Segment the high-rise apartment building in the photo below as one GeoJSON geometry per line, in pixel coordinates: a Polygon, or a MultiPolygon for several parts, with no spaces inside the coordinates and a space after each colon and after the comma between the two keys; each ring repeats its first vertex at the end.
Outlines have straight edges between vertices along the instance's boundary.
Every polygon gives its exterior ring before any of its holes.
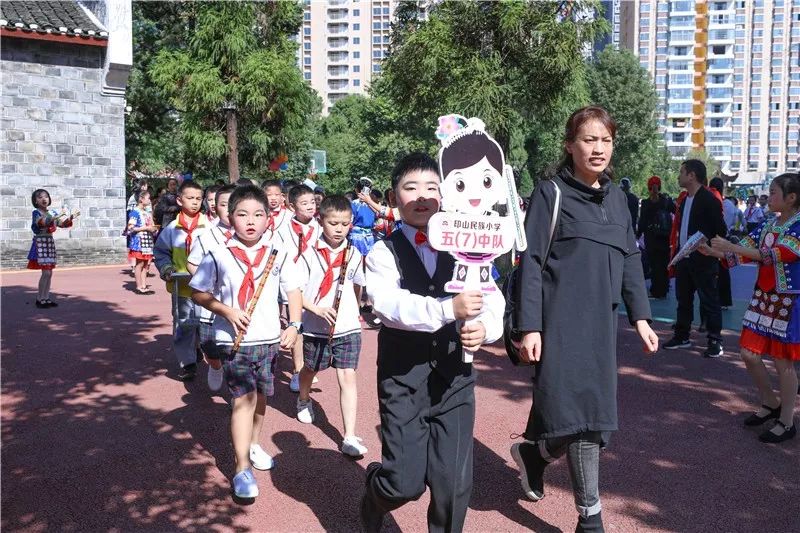
{"type": "Polygon", "coordinates": [[[766,177],[789,171],[797,171],[800,122],[800,0],[636,0],[620,4],[619,46],[633,50],[640,57],[640,62],[653,76],[662,108],[660,120],[668,149],[678,158],[692,149],[703,149],[719,161],[725,173],[739,173],[738,183],[762,183],[766,177]]]}

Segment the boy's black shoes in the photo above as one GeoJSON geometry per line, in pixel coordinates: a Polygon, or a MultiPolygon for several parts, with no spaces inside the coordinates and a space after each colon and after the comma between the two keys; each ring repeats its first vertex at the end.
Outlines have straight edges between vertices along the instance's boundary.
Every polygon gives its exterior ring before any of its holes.
{"type": "Polygon", "coordinates": [[[180,380],[187,381],[194,379],[196,375],[197,370],[197,366],[194,362],[183,367],[179,370],[178,377],[180,380]]]}
{"type": "Polygon", "coordinates": [[[548,463],[541,455],[538,444],[531,441],[525,441],[521,443],[516,443],[512,445],[511,450],[512,457],[520,469],[522,487],[526,496],[533,501],[540,501],[544,496],[543,474],[548,463]]]}
{"type": "Polygon", "coordinates": [[[707,349],[704,351],[703,356],[707,358],[717,358],[723,355],[723,348],[721,342],[717,340],[709,340],[707,349]]]}
{"type": "Polygon", "coordinates": [[[369,486],[373,473],[382,467],[382,463],[374,462],[368,465],[366,469],[366,489],[361,501],[360,510],[360,519],[363,530],[368,533],[376,533],[380,531],[383,525],[385,514],[378,508],[373,500],[369,495],[369,486]]]}
{"type": "Polygon", "coordinates": [[[692,346],[690,339],[685,339],[674,336],[674,337],[665,343],[664,342],[663,348],[669,350],[673,350],[683,348],[688,348],[692,346]]]}

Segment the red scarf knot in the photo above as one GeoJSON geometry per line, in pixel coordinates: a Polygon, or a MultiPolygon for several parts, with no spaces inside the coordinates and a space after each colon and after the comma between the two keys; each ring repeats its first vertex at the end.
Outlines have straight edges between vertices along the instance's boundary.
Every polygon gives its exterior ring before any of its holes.
{"type": "Polygon", "coordinates": [[[332,288],[334,275],[334,269],[338,267],[342,267],[344,258],[344,251],[343,249],[331,263],[331,250],[326,247],[317,247],[317,250],[323,258],[327,266],[323,279],[321,283],[318,295],[315,303],[317,303],[325,297],[332,288]]]}
{"type": "Polygon", "coordinates": [[[313,226],[309,227],[308,231],[304,236],[303,231],[303,225],[297,221],[291,219],[291,223],[293,231],[298,237],[298,253],[294,260],[296,263],[299,258],[306,250],[314,230],[313,226]]]}
{"type": "Polygon", "coordinates": [[[194,218],[187,220],[183,212],[180,212],[178,216],[178,222],[181,227],[187,234],[185,242],[185,247],[187,255],[190,253],[192,241],[192,233],[197,229],[201,215],[197,214],[194,218]]]}
{"type": "Polygon", "coordinates": [[[248,303],[255,293],[255,285],[254,268],[258,267],[266,254],[268,248],[262,245],[256,255],[255,260],[251,263],[246,252],[240,248],[234,246],[228,247],[235,258],[248,267],[238,293],[238,302],[241,310],[246,311],[248,303]]]}

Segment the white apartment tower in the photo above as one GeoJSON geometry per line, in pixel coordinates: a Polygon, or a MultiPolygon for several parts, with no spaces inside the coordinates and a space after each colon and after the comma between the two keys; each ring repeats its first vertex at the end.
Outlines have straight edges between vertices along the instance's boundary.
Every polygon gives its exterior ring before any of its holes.
{"type": "Polygon", "coordinates": [[[324,100],[324,114],[337,100],[349,94],[364,94],[374,75],[380,73],[381,63],[389,48],[391,24],[398,0],[304,0],[304,19],[299,39],[300,45],[299,56],[300,66],[305,78],[324,100]]]}
{"type": "Polygon", "coordinates": [[[636,0],[621,3],[619,45],[632,50],[640,57],[640,62],[653,76],[663,112],[660,121],[668,148],[674,156],[680,157],[691,149],[702,149],[719,160],[725,173],[740,173],[736,184],[762,184],[766,178],[788,171],[797,171],[800,122],[800,0],[636,0]]]}

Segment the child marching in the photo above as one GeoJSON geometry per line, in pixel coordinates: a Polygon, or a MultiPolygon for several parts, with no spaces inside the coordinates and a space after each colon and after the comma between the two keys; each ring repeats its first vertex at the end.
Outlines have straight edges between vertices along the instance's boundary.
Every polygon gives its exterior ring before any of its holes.
{"type": "Polygon", "coordinates": [[[48,209],[51,204],[51,198],[48,191],[43,189],[37,189],[32,194],[31,199],[33,207],[31,228],[33,233],[32,245],[28,255],[28,263],[27,268],[41,271],[37,297],[35,304],[37,308],[43,308],[56,307],[58,304],[50,299],[50,290],[52,279],[52,272],[57,264],[57,256],[55,242],[52,234],[59,228],[68,228],[72,226],[73,218],[78,214],[57,213],[48,209]]]}
{"type": "MultiPolygon", "coordinates": [[[[233,235],[228,210],[229,198],[236,187],[233,183],[214,188],[216,192],[213,198],[207,193],[206,200],[208,205],[213,207],[215,214],[215,219],[208,231],[201,234],[193,243],[187,261],[187,269],[190,274],[194,275],[202,260],[212,249],[224,248],[233,235]]],[[[208,343],[213,343],[212,325],[214,321],[214,315],[204,307],[198,306],[196,310],[199,323],[199,338],[200,346],[209,364],[209,369],[207,379],[209,387],[213,392],[220,389],[223,379],[222,365],[214,350],[207,349],[208,343]]],[[[213,296],[218,297],[216,291],[213,296]]]]}
{"type": "Polygon", "coordinates": [[[340,450],[348,456],[359,457],[368,451],[355,432],[357,409],[357,383],[356,376],[361,346],[361,333],[358,304],[364,282],[362,254],[348,242],[347,237],[353,216],[350,201],[343,196],[329,196],[323,200],[319,210],[322,234],[316,243],[303,254],[303,263],[308,277],[303,294],[303,344],[304,364],[300,373],[300,389],[297,404],[297,419],[304,423],[314,423],[314,414],[310,391],[315,374],[330,367],[335,368],[340,390],[340,404],[344,426],[344,437],[340,450]]]}
{"type": "Polygon", "coordinates": [[[793,438],[797,433],[793,418],[798,384],[798,378],[793,365],[800,360],[800,306],[797,301],[800,290],[800,176],[795,173],[787,173],[774,178],[769,188],[769,210],[781,213],[777,218],[771,217],[763,221],[737,245],[722,237],[712,239],[710,248],[706,245],[699,250],[703,253],[724,259],[728,266],[754,262],[759,264],[758,276],[751,303],[744,316],[740,340],[741,356],[759,392],[760,408],[743,421],[745,426],[759,426],[773,419],[777,420],[773,427],[762,432],[759,437],[762,442],[779,443],[793,438]],[[779,381],[779,396],[774,392],[763,360],[764,356],[771,357],[777,370],[779,381]]]}
{"type": "Polygon", "coordinates": [[[127,227],[129,241],[129,260],[134,261],[134,276],[136,284],[136,293],[142,295],[149,295],[154,293],[147,284],[147,273],[149,265],[153,258],[154,238],[157,228],[154,223],[152,215],[149,209],[151,204],[150,190],[144,189],[139,192],[136,207],[130,211],[127,227]]]}
{"type": "Polygon", "coordinates": [[[198,325],[196,321],[194,305],[191,299],[191,290],[186,279],[190,276],[187,269],[188,257],[194,240],[207,230],[210,224],[205,216],[200,213],[203,197],[203,189],[195,181],[189,180],[182,183],[178,191],[177,202],[180,208],[177,218],[161,231],[154,249],[154,257],[157,268],[161,276],[166,282],[168,291],[173,294],[174,304],[177,308],[173,317],[174,325],[173,347],[180,367],[178,377],[183,380],[190,380],[194,378],[197,370],[197,343],[198,325]],[[174,274],[184,274],[179,278],[173,279],[174,274]]]}
{"type": "Polygon", "coordinates": [[[231,223],[235,233],[226,246],[212,249],[203,259],[190,283],[194,301],[215,314],[213,329],[214,341],[223,356],[224,374],[234,400],[231,422],[231,435],[236,457],[235,473],[232,483],[235,495],[241,498],[253,498],[260,494],[252,469],[266,470],[272,467],[272,458],[260,446],[260,435],[266,408],[266,398],[274,393],[274,374],[279,347],[288,348],[293,345],[301,326],[302,298],[300,291],[301,282],[294,264],[284,252],[271,245],[267,230],[268,208],[264,192],[256,186],[246,185],[237,188],[230,196],[229,207],[231,223]],[[279,287],[285,291],[288,301],[290,324],[282,333],[277,304],[279,287]]]}

